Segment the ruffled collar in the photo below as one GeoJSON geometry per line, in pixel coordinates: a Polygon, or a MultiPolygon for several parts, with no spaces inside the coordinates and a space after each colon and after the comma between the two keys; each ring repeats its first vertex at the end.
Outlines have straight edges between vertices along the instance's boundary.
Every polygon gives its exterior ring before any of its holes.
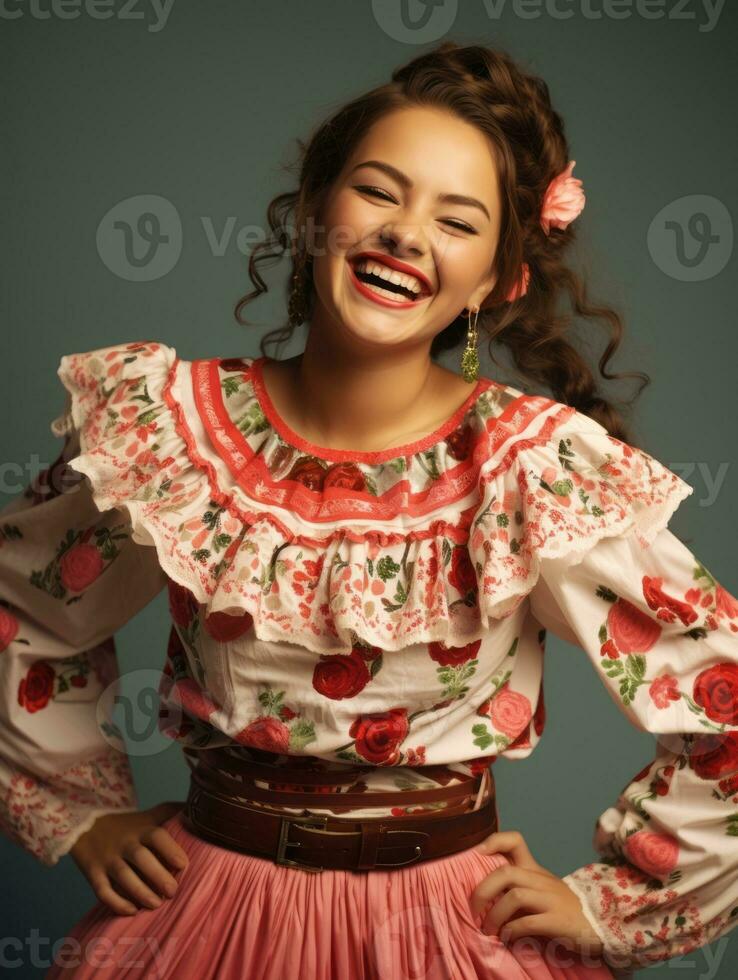
{"type": "Polygon", "coordinates": [[[235,482],[248,500],[270,509],[298,534],[302,531],[296,521],[311,524],[310,540],[315,540],[322,526],[329,538],[342,523],[347,536],[396,533],[416,532],[433,515],[442,520],[467,496],[495,438],[505,439],[548,400],[528,400],[521,393],[483,377],[462,405],[437,430],[414,442],[377,453],[330,449],[312,444],[293,431],[279,415],[263,383],[263,358],[213,358],[179,363],[165,396],[177,420],[177,426],[198,465],[227,471],[213,480],[219,486],[235,482]],[[205,438],[198,438],[189,421],[196,415],[205,438]]]}
{"type": "Polygon", "coordinates": [[[636,531],[647,543],[692,488],[647,453],[611,437],[601,425],[561,403],[482,378],[463,406],[437,430],[417,442],[379,454],[322,453],[288,429],[275,413],[259,375],[259,358],[214,358],[187,362],[166,345],[148,340],[63,357],[57,374],[72,396],[69,417],[52,423],[62,432],[71,424],[79,431],[81,452],[68,465],[89,477],[97,508],[127,510],[136,542],[155,546],[164,573],[204,607],[206,618],[221,614],[237,618],[261,640],[294,643],[323,654],[350,654],[357,645],[393,652],[421,642],[459,648],[484,638],[493,620],[512,615],[536,582],[542,557],[578,561],[602,536],[636,531]]]}

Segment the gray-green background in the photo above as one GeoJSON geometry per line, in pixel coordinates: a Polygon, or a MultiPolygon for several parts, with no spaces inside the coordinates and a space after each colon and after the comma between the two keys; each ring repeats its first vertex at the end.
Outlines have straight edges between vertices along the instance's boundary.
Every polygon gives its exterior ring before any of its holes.
{"type": "MultiPolygon", "coordinates": [[[[141,0],[132,6],[114,2],[110,19],[95,19],[89,7],[17,0],[0,14],[0,74],[6,118],[3,136],[3,461],[32,472],[54,460],[60,446],[47,427],[64,405],[56,370],[61,354],[149,338],[173,345],[183,358],[256,354],[258,337],[283,316],[283,266],[269,274],[270,294],[246,310],[258,327],[241,328],[231,314],[236,300],[251,288],[236,233],[249,226],[264,228],[267,200],[294,185],[282,166],[294,157],[295,141],[342,101],[388,78],[392,69],[443,38],[502,46],[548,80],[556,108],[562,113],[587,196],[577,253],[589,269],[594,295],[622,311],[629,332],[613,367],[646,370],[654,381],[639,401],[635,439],[695,488],[670,525],[732,594],[738,593],[735,559],[736,449],[735,433],[736,297],[731,217],[736,205],[736,4],[711,12],[700,0],[651,2],[592,0],[517,3],[468,0],[431,7],[426,28],[403,27],[399,0],[371,3],[365,0],[175,1],[166,17],[141,0]],[[114,205],[141,195],[163,196],[182,220],[181,254],[168,273],[145,283],[132,281],[104,264],[97,226],[114,205]],[[688,261],[700,248],[686,234],[687,261],[675,261],[671,239],[648,239],[651,222],[664,207],[684,226],[695,211],[708,214],[715,239],[699,264],[688,261]]],[[[549,636],[546,671],[547,735],[528,761],[495,765],[502,825],[521,830],[537,860],[559,876],[595,858],[590,842],[596,816],[613,803],[620,788],[653,756],[653,738],[629,726],[581,651],[549,636]]],[[[50,870],[4,839],[1,935],[24,944],[11,977],[39,977],[25,946],[33,931],[57,939],[94,903],[93,893],[69,856],[50,870]]],[[[164,593],[117,634],[121,671],[162,666],[169,625],[164,593]]],[[[187,770],[177,746],[152,756],[133,759],[141,806],[186,796],[187,770]]],[[[651,969],[650,976],[728,977],[738,970],[738,942],[731,935],[692,955],[651,969]]],[[[3,466],[2,503],[21,489],[12,467],[3,466]]],[[[589,326],[595,351],[601,352],[604,332],[589,326]]],[[[409,16],[420,19],[426,5],[408,0],[409,16]]],[[[300,336],[279,357],[302,350],[300,336]]],[[[459,370],[458,355],[443,362],[459,370]]]]}

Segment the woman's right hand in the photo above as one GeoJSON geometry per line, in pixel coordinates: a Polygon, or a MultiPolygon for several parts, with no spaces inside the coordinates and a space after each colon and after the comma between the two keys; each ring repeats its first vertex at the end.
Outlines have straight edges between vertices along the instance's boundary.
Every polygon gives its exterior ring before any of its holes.
{"type": "Polygon", "coordinates": [[[183,870],[189,862],[188,855],[161,824],[183,808],[185,804],[173,801],[161,803],[147,810],[130,813],[111,813],[100,816],[89,830],[80,836],[69,852],[89,882],[98,899],[119,915],[137,914],[139,907],[156,908],[162,903],[160,897],[173,897],[179,884],[170,870],[183,870]]]}

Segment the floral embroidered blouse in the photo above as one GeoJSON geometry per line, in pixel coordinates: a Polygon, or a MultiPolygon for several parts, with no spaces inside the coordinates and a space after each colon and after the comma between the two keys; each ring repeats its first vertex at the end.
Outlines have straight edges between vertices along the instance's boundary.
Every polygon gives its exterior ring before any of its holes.
{"type": "Polygon", "coordinates": [[[261,358],[183,360],[167,345],[147,340],[62,357],[58,374],[68,394],[67,408],[51,428],[65,442],[58,460],[2,511],[0,535],[0,823],[5,833],[48,866],[56,863],[100,814],[138,809],[130,767],[100,694],[119,677],[113,634],[163,589],[168,589],[171,633],[161,675],[160,729],[192,753],[216,745],[260,759],[360,772],[346,790],[398,790],[398,805],[381,812],[399,818],[416,809],[411,793],[447,782],[469,781],[502,754],[516,760],[530,755],[544,730],[543,661],[547,630],[580,647],[628,721],[656,736],[656,752],[597,820],[593,842],[599,859],[565,876],[609,954],[631,968],[687,953],[727,933],[738,921],[738,602],[666,526],[691,487],[646,452],[610,436],[604,427],[571,407],[482,377],[453,417],[420,441],[380,452],[333,450],[307,443],[281,420],[264,386],[261,358]]]}

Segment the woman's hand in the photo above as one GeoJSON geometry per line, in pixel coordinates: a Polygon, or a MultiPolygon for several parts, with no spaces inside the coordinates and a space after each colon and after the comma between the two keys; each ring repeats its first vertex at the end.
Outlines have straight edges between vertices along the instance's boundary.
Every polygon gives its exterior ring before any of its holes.
{"type": "Polygon", "coordinates": [[[483,918],[482,931],[487,934],[497,934],[502,941],[510,943],[523,936],[540,936],[558,939],[566,949],[596,957],[603,953],[603,945],[584,914],[580,900],[564,881],[537,863],[531,854],[523,837],[518,831],[494,832],[474,848],[486,854],[505,853],[512,863],[494,870],[479,883],[470,897],[470,902],[473,913],[483,918]],[[486,906],[494,900],[494,906],[485,914],[486,906]]]}
{"type": "Polygon", "coordinates": [[[176,891],[178,883],[166,865],[177,871],[185,868],[189,860],[186,853],[162,825],[186,804],[173,801],[161,803],[145,811],[119,814],[105,814],[98,818],[90,829],[80,836],[69,852],[91,885],[97,898],[118,914],[127,915],[140,911],[131,899],[148,908],[157,908],[161,903],[160,895],[171,898],[176,891]]]}

